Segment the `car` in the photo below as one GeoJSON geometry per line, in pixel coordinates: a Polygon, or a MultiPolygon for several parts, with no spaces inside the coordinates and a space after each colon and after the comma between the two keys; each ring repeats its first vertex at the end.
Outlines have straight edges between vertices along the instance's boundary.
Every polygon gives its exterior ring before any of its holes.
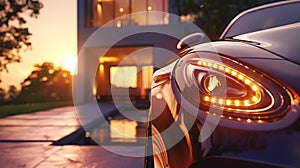
{"type": "Polygon", "coordinates": [[[201,42],[201,32],[189,36],[180,41],[177,47],[181,49],[179,58],[154,73],[151,94],[151,105],[148,119],[145,167],[182,168],[189,167],[193,168],[230,167],[300,167],[300,123],[299,119],[300,113],[299,103],[300,85],[300,49],[299,45],[300,35],[300,1],[283,1],[260,6],[243,12],[233,19],[221,35],[220,40],[212,42],[201,42]],[[187,44],[197,38],[200,44],[187,44]]]}

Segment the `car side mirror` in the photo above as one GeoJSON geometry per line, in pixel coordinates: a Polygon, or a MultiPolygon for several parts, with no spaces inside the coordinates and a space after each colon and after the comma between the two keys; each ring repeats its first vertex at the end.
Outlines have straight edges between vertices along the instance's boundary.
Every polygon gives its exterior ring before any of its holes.
{"type": "Polygon", "coordinates": [[[188,35],[183,38],[179,41],[177,45],[177,49],[180,50],[193,46],[195,46],[195,45],[203,43],[205,35],[202,33],[194,33],[189,35],[188,35]]]}

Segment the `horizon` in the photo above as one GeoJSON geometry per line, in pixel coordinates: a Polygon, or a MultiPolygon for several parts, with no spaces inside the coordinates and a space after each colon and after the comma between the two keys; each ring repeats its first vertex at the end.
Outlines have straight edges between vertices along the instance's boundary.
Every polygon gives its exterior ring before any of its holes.
{"type": "Polygon", "coordinates": [[[22,62],[10,64],[8,66],[8,73],[4,71],[0,73],[1,80],[0,87],[7,90],[10,85],[15,85],[19,90],[21,87],[20,83],[27,77],[28,77],[34,68],[34,64],[41,64],[45,62],[51,62],[57,67],[61,66],[62,69],[69,70],[72,74],[76,73],[74,63],[77,57],[77,1],[71,0],[66,0],[62,1],[56,0],[42,0],[44,7],[40,11],[40,13],[37,18],[32,18],[28,16],[25,17],[27,22],[24,26],[29,28],[29,30],[32,34],[30,41],[32,44],[32,50],[21,52],[22,62]]]}

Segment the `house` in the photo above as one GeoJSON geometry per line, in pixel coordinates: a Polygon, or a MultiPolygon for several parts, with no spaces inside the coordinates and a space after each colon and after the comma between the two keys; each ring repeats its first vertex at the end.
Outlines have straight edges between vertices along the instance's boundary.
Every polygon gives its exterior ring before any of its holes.
{"type": "Polygon", "coordinates": [[[78,65],[78,74],[75,80],[75,90],[74,95],[77,102],[86,102],[98,100],[105,101],[110,101],[114,98],[122,99],[128,97],[132,100],[138,101],[147,99],[151,85],[153,72],[158,68],[164,65],[173,58],[175,58],[177,52],[176,45],[181,38],[187,35],[199,31],[196,27],[182,20],[178,15],[178,5],[175,5],[175,0],[78,0],[78,48],[79,52],[78,65]]]}

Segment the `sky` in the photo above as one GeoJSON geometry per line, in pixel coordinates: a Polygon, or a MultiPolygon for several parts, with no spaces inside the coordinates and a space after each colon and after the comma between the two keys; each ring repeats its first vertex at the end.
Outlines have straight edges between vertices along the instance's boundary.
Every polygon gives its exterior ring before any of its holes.
{"type": "Polygon", "coordinates": [[[20,84],[31,72],[34,68],[33,66],[36,64],[41,64],[44,62],[53,62],[56,66],[60,66],[64,69],[74,71],[76,64],[75,64],[77,52],[77,6],[76,0],[42,0],[44,7],[41,9],[40,14],[37,19],[28,17],[27,20],[27,26],[32,34],[31,39],[32,45],[32,49],[24,53],[21,53],[22,59],[22,63],[15,63],[8,66],[9,73],[3,72],[0,73],[2,81],[2,83],[0,83],[0,87],[7,89],[9,85],[14,85],[20,89],[20,84]]]}

